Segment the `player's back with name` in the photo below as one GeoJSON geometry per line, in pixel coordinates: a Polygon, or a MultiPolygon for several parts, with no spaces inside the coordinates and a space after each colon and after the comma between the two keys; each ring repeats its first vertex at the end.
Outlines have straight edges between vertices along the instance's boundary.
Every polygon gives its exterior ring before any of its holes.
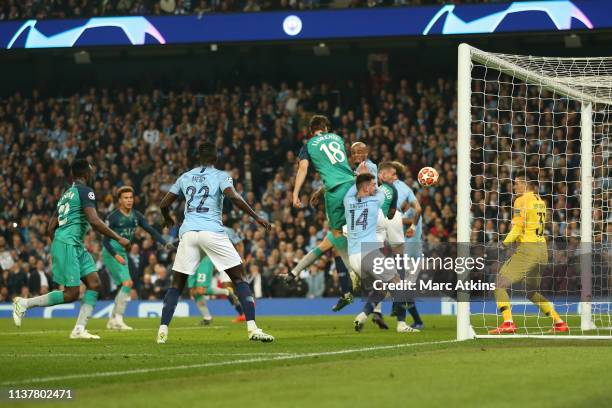
{"type": "Polygon", "coordinates": [[[185,217],[180,229],[180,235],[188,231],[202,231],[223,232],[225,231],[221,221],[223,202],[223,192],[226,188],[234,186],[231,177],[224,171],[208,166],[210,167],[197,167],[189,171],[182,174],[171,188],[170,192],[177,195],[183,195],[186,201],[184,212],[185,217]]]}
{"type": "Polygon", "coordinates": [[[353,186],[347,193],[344,199],[346,222],[347,220],[347,234],[349,250],[349,254],[353,254],[361,252],[361,244],[372,244],[377,248],[376,228],[379,217],[379,210],[384,200],[384,193],[378,190],[376,195],[358,198],[356,186],[353,186]]]}

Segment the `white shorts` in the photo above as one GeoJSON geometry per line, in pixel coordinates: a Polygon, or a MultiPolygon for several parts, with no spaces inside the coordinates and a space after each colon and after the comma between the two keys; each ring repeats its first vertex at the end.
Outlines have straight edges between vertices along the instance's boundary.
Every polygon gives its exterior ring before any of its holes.
{"type": "Polygon", "coordinates": [[[402,215],[401,211],[397,210],[396,211],[394,216],[391,220],[384,216],[384,221],[386,236],[386,241],[392,245],[396,245],[403,244],[405,239],[404,235],[404,231],[402,215]]]}
{"type": "Polygon", "coordinates": [[[232,283],[232,281],[225,271],[220,271],[219,280],[222,283],[232,283]]]}
{"type": "Polygon", "coordinates": [[[380,279],[384,282],[389,282],[398,274],[396,269],[394,266],[389,269],[384,267],[380,267],[381,270],[374,270],[373,259],[376,258],[385,258],[383,253],[379,250],[375,250],[362,257],[362,253],[356,253],[349,256],[350,267],[360,275],[363,280],[365,274],[368,274],[376,279],[380,279]]]}
{"type": "Polygon", "coordinates": [[[220,271],[224,271],[242,263],[241,259],[225,232],[195,231],[188,231],[182,235],[177,251],[175,261],[173,266],[173,270],[189,275],[193,275],[198,267],[204,254],[208,255],[216,269],[220,271]]]}

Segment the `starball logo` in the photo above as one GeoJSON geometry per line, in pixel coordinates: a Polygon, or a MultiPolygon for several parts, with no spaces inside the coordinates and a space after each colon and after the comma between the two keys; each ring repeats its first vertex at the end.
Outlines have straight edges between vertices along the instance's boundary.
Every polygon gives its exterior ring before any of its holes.
{"type": "Polygon", "coordinates": [[[160,33],[145,17],[139,16],[132,17],[114,17],[92,18],[82,25],[54,34],[46,35],[37,28],[37,20],[27,20],[15,33],[8,44],[7,49],[11,49],[24,32],[27,32],[25,42],[23,48],[48,48],[73,47],[87,30],[112,27],[120,28],[126,36],[130,45],[143,45],[147,34],[154,38],[160,44],[166,44],[166,41],[160,33]]]}
{"type": "Polygon", "coordinates": [[[502,22],[511,14],[523,12],[545,12],[558,30],[566,30],[571,29],[572,19],[576,19],[590,29],[593,29],[593,24],[585,14],[575,5],[570,1],[526,1],[524,2],[515,2],[510,4],[507,9],[497,12],[469,21],[465,21],[454,13],[456,5],[447,5],[442,7],[429,22],[423,32],[423,35],[436,34],[439,33],[431,33],[432,28],[442,19],[443,23],[441,34],[463,34],[486,33],[494,33],[502,22]]]}

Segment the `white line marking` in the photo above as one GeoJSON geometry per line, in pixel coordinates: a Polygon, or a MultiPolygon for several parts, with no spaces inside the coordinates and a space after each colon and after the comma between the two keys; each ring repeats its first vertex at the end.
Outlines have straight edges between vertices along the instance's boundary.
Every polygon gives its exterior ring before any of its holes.
{"type": "MultiPolygon", "coordinates": [[[[16,328],[16,331],[8,332],[4,332],[0,333],[0,336],[22,335],[40,335],[54,333],[70,333],[71,329],[62,330],[54,329],[49,330],[29,331],[21,331],[16,328]]],[[[158,327],[151,328],[135,328],[132,330],[124,331],[116,330],[112,330],[104,328],[96,328],[90,329],[95,333],[99,332],[103,332],[108,333],[115,332],[128,333],[134,331],[157,331],[158,327]]],[[[229,326],[197,326],[193,327],[173,327],[172,330],[206,330],[227,328],[229,326]]]]}
{"type": "Polygon", "coordinates": [[[355,349],[351,349],[323,352],[297,354],[263,358],[244,359],[216,362],[204,363],[166,367],[145,368],[120,371],[114,371],[78,374],[50,377],[33,378],[0,383],[1,386],[16,385],[35,383],[39,383],[77,379],[109,377],[156,372],[179,370],[224,366],[257,363],[262,362],[291,360],[303,358],[339,355],[375,351],[406,348],[431,345],[455,343],[457,340],[449,340],[414,343],[407,343],[383,346],[374,346],[355,349]]]}

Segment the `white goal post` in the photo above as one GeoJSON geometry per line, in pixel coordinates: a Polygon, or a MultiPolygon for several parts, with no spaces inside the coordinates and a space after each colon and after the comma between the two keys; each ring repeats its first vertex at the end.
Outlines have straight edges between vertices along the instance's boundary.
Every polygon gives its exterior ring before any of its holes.
{"type": "MultiPolygon", "coordinates": [[[[550,259],[546,269],[538,279],[541,290],[570,328],[569,333],[549,334],[551,320],[525,299],[526,289],[514,285],[508,290],[518,332],[511,335],[492,335],[487,332],[501,323],[500,316],[491,293],[484,299],[471,300],[468,293],[458,293],[457,316],[457,340],[486,337],[520,338],[524,337],[597,339],[612,338],[612,185],[612,57],[574,58],[540,57],[489,53],[461,43],[458,50],[457,237],[459,256],[468,256],[473,244],[503,252],[499,243],[509,231],[515,197],[512,187],[513,173],[528,172],[538,181],[539,193],[548,206],[545,231],[550,259]]],[[[498,266],[480,278],[494,282],[502,262],[498,266]]]]}

